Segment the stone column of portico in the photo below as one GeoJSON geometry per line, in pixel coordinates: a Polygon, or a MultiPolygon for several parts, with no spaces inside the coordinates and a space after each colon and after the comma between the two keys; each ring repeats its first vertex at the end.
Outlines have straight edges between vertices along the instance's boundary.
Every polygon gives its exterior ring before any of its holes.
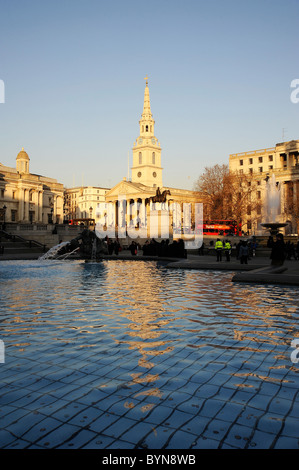
{"type": "Polygon", "coordinates": [[[139,212],[142,226],[145,226],[146,224],[146,213],[145,198],[143,198],[139,209],[139,212]]]}
{"type": "Polygon", "coordinates": [[[19,216],[18,218],[20,222],[22,222],[24,218],[24,189],[20,188],[22,189],[19,189],[19,206],[18,210],[19,216]]]}
{"type": "Polygon", "coordinates": [[[43,193],[44,192],[40,191],[38,193],[38,221],[42,223],[43,221],[43,193]]]}
{"type": "Polygon", "coordinates": [[[36,189],[36,191],[34,191],[33,201],[34,205],[34,221],[36,224],[39,220],[39,193],[36,189]]]}
{"type": "Polygon", "coordinates": [[[23,220],[27,222],[29,221],[29,189],[25,189],[24,192],[24,218],[23,220]]]}

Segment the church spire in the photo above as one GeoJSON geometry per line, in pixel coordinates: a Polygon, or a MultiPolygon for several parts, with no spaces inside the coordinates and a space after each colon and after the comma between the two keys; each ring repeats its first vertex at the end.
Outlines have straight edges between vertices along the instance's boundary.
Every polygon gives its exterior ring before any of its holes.
{"type": "Polygon", "coordinates": [[[148,83],[148,76],[145,77],[146,83],[144,94],[144,98],[143,111],[141,116],[141,120],[139,121],[140,127],[140,135],[144,137],[147,136],[149,137],[154,136],[154,123],[153,117],[151,111],[150,103],[150,99],[148,83]]]}
{"type": "Polygon", "coordinates": [[[140,128],[140,133],[134,144],[133,151],[132,182],[135,183],[139,183],[149,187],[162,187],[161,147],[154,133],[154,126],[155,122],[152,116],[150,104],[150,100],[148,82],[148,76],[145,77],[146,83],[144,95],[143,111],[139,122],[140,128]]]}
{"type": "Polygon", "coordinates": [[[144,95],[144,101],[142,117],[144,119],[152,118],[151,110],[150,105],[150,100],[148,84],[148,76],[145,77],[146,83],[146,85],[144,95]]]}

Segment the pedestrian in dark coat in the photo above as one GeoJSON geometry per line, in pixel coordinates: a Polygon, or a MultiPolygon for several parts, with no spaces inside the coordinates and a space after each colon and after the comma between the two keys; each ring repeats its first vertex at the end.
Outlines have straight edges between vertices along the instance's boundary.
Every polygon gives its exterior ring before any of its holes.
{"type": "Polygon", "coordinates": [[[278,266],[279,266],[283,265],[285,258],[285,245],[284,241],[283,236],[282,234],[277,234],[276,239],[276,240],[273,244],[270,257],[271,261],[271,265],[278,266]]]}

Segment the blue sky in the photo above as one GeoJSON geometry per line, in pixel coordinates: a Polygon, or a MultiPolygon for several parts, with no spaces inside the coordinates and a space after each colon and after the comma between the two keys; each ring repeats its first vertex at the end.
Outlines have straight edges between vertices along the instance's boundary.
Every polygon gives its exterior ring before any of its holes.
{"type": "Polygon", "coordinates": [[[55,178],[68,187],[81,184],[112,187],[127,175],[128,155],[132,156],[132,146],[139,133],[139,121],[142,111],[145,81],[144,77],[148,75],[152,111],[155,122],[155,133],[162,146],[163,183],[167,186],[190,189],[205,167],[228,162],[229,154],[274,146],[283,140],[299,139],[299,105],[291,102],[291,81],[299,76],[298,45],[299,2],[295,0],[238,0],[183,0],[122,1],[118,0],[0,0],[0,78],[5,84],[5,103],[0,104],[0,163],[14,167],[17,154],[23,146],[30,156],[30,172],[55,178]]]}

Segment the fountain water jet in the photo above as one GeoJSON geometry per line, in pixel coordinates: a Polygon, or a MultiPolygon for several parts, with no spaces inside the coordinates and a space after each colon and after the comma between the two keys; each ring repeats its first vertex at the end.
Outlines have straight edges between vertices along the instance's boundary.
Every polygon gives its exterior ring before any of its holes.
{"type": "Polygon", "coordinates": [[[271,177],[267,177],[266,182],[266,200],[265,205],[266,217],[265,215],[266,222],[261,224],[262,227],[269,231],[272,236],[274,236],[278,234],[280,230],[279,229],[287,226],[287,223],[279,223],[276,221],[278,216],[280,212],[280,186],[276,179],[273,173],[271,177]]]}

